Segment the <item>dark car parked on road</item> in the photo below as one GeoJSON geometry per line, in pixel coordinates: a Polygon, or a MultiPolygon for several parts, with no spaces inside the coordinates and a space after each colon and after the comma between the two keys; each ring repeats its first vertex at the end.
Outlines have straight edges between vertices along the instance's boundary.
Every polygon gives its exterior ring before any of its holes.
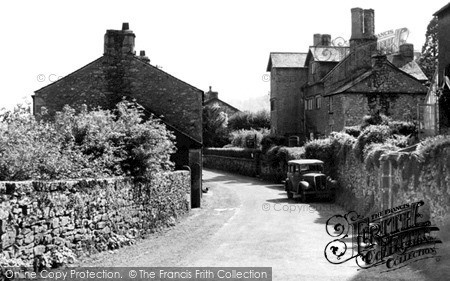
{"type": "Polygon", "coordinates": [[[314,159],[303,159],[301,160],[292,160],[288,162],[288,167],[287,178],[285,182],[285,190],[289,199],[296,197],[300,197],[300,202],[306,202],[308,198],[325,199],[334,200],[337,184],[337,182],[324,174],[323,167],[323,161],[314,159]]]}

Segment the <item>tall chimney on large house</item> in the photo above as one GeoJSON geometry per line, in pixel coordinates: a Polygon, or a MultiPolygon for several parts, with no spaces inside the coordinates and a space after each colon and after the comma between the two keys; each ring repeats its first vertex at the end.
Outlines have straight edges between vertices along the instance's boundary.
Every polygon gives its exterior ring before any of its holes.
{"type": "Polygon", "coordinates": [[[116,56],[129,55],[135,55],[134,47],[135,45],[135,34],[129,28],[129,23],[123,23],[122,30],[107,30],[104,39],[104,55],[118,57],[116,56]]]}
{"type": "Polygon", "coordinates": [[[359,8],[352,8],[351,11],[351,17],[352,31],[350,41],[362,38],[363,34],[363,20],[364,18],[363,13],[363,9],[359,8]]]}
{"type": "Polygon", "coordinates": [[[350,40],[350,51],[352,52],[356,50],[356,48],[362,47],[369,56],[376,51],[377,37],[375,36],[374,9],[369,9],[353,8],[351,10],[352,30],[352,34],[350,40]]]}
{"type": "Polygon", "coordinates": [[[374,10],[372,9],[365,9],[366,10],[363,10],[364,19],[364,23],[363,30],[365,39],[366,38],[371,38],[375,37],[375,31],[374,14],[374,10]]]}

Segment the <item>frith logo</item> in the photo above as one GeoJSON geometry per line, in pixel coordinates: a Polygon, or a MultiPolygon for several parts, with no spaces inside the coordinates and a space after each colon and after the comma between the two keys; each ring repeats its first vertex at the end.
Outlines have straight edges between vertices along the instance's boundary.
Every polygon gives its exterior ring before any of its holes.
{"type": "Polygon", "coordinates": [[[431,232],[440,230],[438,228],[431,225],[430,221],[421,221],[422,215],[418,212],[419,208],[425,204],[421,201],[410,204],[406,204],[380,212],[364,218],[360,216],[355,212],[350,212],[345,215],[335,215],[328,220],[326,226],[328,234],[336,239],[327,244],[324,254],[329,263],[340,264],[354,258],[358,266],[364,269],[384,265],[389,269],[383,272],[395,270],[414,261],[430,258],[435,258],[439,260],[436,249],[436,244],[443,243],[435,237],[431,236],[431,232]],[[345,238],[349,237],[349,231],[351,228],[352,245],[348,246],[345,238]],[[348,251],[349,247],[353,250],[348,251]]]}

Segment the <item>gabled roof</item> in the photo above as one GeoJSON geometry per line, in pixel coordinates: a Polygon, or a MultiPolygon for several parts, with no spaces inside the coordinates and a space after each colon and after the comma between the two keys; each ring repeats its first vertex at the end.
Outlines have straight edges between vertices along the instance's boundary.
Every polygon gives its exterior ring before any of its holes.
{"type": "Polygon", "coordinates": [[[443,7],[433,14],[433,16],[437,16],[443,12],[450,8],[450,3],[447,4],[443,7]]]}
{"type": "MultiPolygon", "coordinates": [[[[372,76],[376,72],[373,68],[350,80],[339,87],[325,94],[324,96],[328,96],[337,94],[345,92],[360,92],[356,89],[352,89],[355,87],[361,85],[361,83],[372,76]]],[[[419,87],[421,87],[424,91],[417,91],[413,93],[417,94],[426,93],[428,89],[415,77],[398,68],[386,59],[385,62],[386,65],[391,68],[392,71],[400,73],[405,76],[409,78],[417,81],[419,87]]],[[[372,89],[368,91],[373,91],[380,92],[380,89],[372,90],[372,89]]],[[[388,91],[391,92],[393,91],[388,91]]]]}
{"type": "Polygon", "coordinates": [[[217,102],[219,102],[231,108],[232,109],[238,111],[236,112],[240,112],[240,110],[224,101],[219,99],[220,98],[211,98],[204,102],[205,107],[206,105],[216,101],[217,102]]]}
{"type": "Polygon", "coordinates": [[[421,81],[427,81],[428,79],[426,75],[423,72],[419,65],[414,61],[412,61],[410,62],[399,69],[414,77],[418,80],[421,81]]]}
{"type": "Polygon", "coordinates": [[[324,95],[324,96],[328,96],[337,94],[342,93],[348,90],[354,86],[358,84],[367,78],[372,74],[372,71],[371,70],[362,74],[356,78],[351,80],[340,87],[331,92],[324,95]]]}
{"type": "MultiPolygon", "coordinates": [[[[147,112],[154,114],[157,117],[170,129],[176,132],[180,135],[187,138],[197,147],[201,147],[203,142],[191,136],[186,132],[180,128],[170,123],[162,116],[157,115],[152,112],[150,112],[148,108],[145,108],[147,112]]],[[[35,91],[36,94],[47,88],[58,84],[59,83],[63,83],[72,76],[96,63],[101,63],[102,60],[105,59],[105,56],[102,56],[97,59],[82,67],[65,76],[58,80],[35,91]]],[[[182,80],[150,64],[143,61],[137,57],[133,55],[132,60],[137,61],[146,67],[151,68],[155,70],[163,73],[169,77],[178,81],[184,84],[193,89],[197,92],[203,96],[204,92],[198,88],[189,84],[182,80]]]]}
{"type": "Polygon", "coordinates": [[[349,53],[350,52],[350,48],[349,47],[339,46],[313,46],[309,48],[309,50],[306,62],[307,64],[312,57],[315,61],[322,62],[339,62],[343,60],[349,53]]]}
{"type": "Polygon", "coordinates": [[[307,55],[307,53],[302,53],[282,52],[271,52],[270,55],[268,64],[267,69],[267,71],[271,71],[272,67],[275,68],[304,68],[305,66],[305,62],[307,55]]]}
{"type": "Polygon", "coordinates": [[[48,87],[52,86],[52,85],[60,83],[64,80],[73,75],[85,69],[103,59],[104,56],[101,56],[95,60],[72,72],[65,76],[43,87],[33,92],[37,93],[48,87]]]}

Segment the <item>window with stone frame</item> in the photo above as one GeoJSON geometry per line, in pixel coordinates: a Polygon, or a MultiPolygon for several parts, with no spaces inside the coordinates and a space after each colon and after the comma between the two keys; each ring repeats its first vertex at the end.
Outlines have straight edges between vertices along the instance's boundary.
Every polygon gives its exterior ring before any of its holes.
{"type": "Polygon", "coordinates": [[[322,97],[319,95],[315,97],[315,107],[316,109],[320,109],[322,104],[322,97]]]}

